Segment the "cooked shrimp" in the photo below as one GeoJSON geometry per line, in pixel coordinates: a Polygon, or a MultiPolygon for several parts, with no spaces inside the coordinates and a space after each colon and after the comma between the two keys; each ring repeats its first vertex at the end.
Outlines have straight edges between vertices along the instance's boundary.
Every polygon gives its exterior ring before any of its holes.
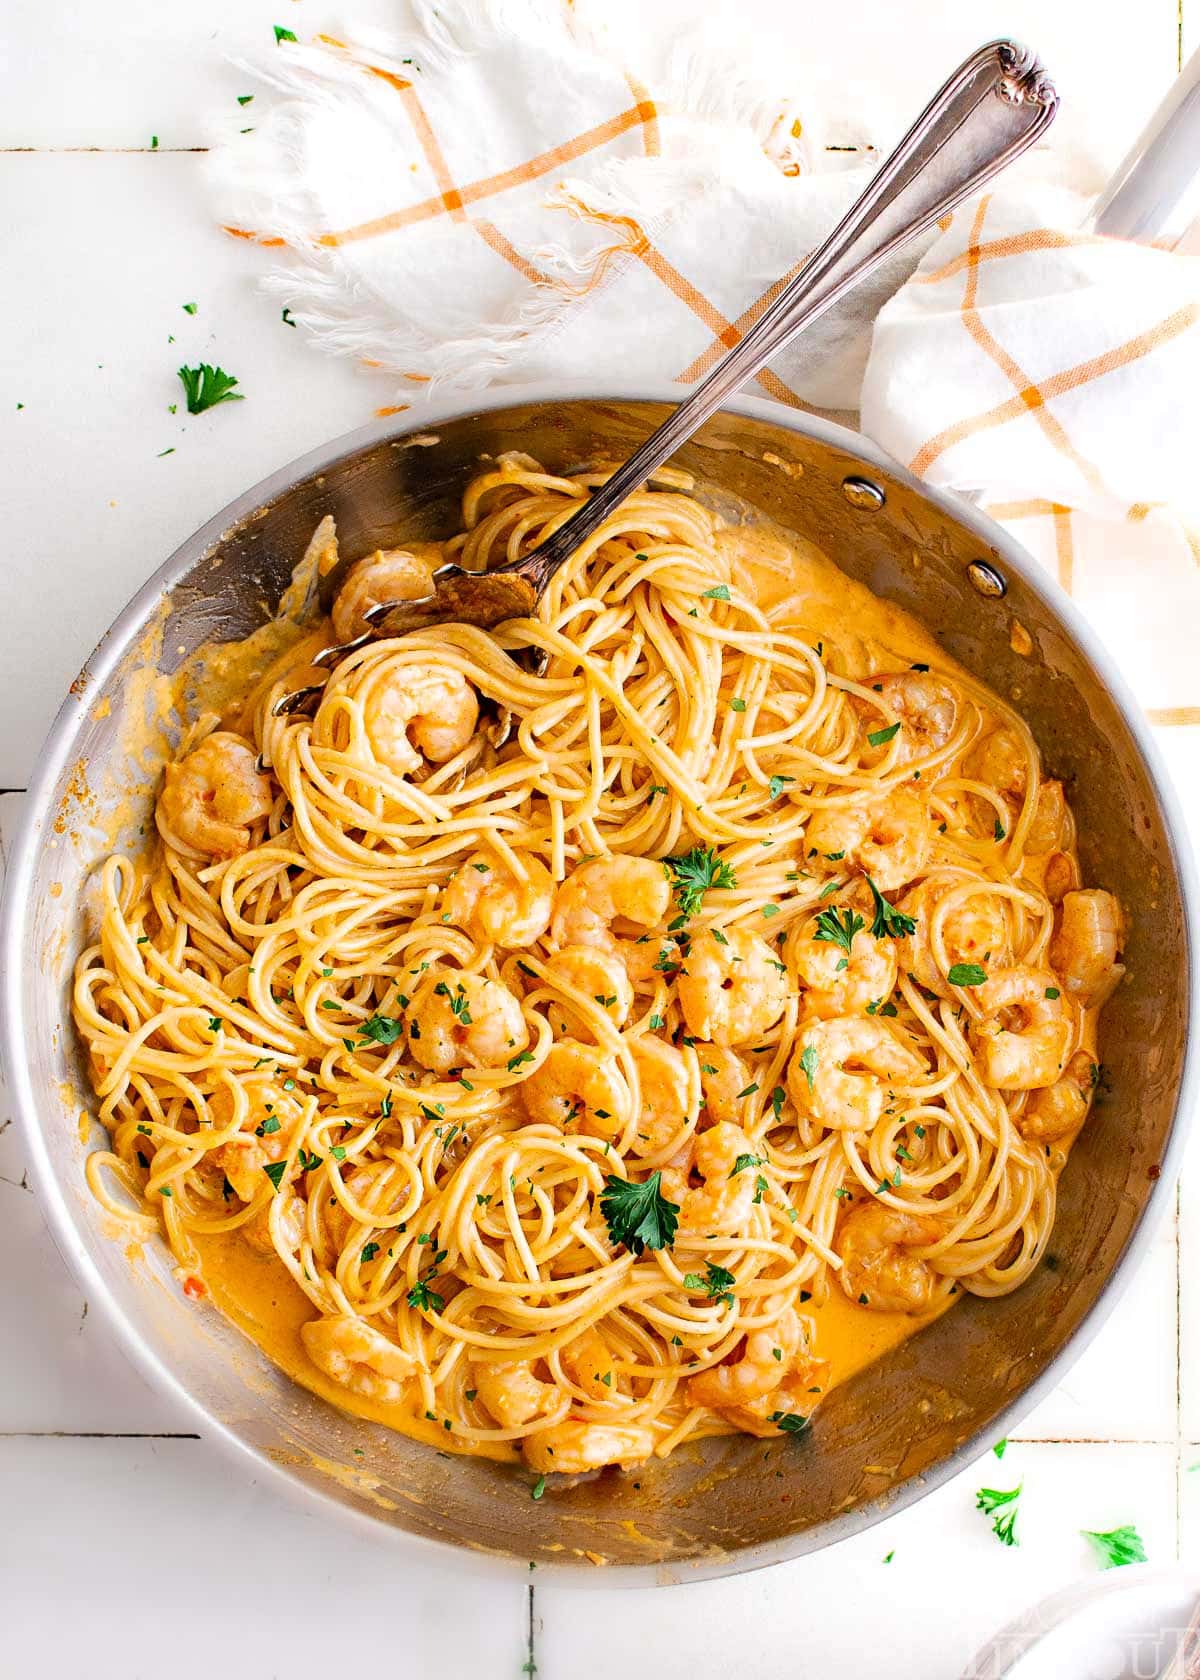
{"type": "Polygon", "coordinates": [[[416,1371],[414,1358],[361,1319],[351,1315],[318,1318],[300,1326],[300,1336],[308,1356],[315,1365],[337,1383],[355,1393],[384,1404],[395,1404],[402,1400],[407,1381],[416,1371]]]}
{"type": "Polygon", "coordinates": [[[1114,895],[1101,889],[1067,891],[1062,901],[1059,923],[1049,948],[1049,959],[1069,996],[1082,1007],[1098,1007],[1108,999],[1126,970],[1119,960],[1125,936],[1125,920],[1121,905],[1114,895]]]}
{"type": "MultiPolygon", "coordinates": [[[[897,737],[877,748],[877,756],[882,757],[894,749],[894,763],[902,765],[931,756],[945,746],[952,736],[958,712],[958,702],[954,690],[941,678],[930,673],[911,670],[868,678],[868,686],[879,693],[883,706],[902,724],[897,737]]],[[[879,710],[870,703],[856,698],[855,706],[866,718],[868,731],[875,732],[880,728],[879,710]]]]}
{"type": "Polygon", "coordinates": [[[541,1380],[536,1376],[533,1361],[517,1361],[505,1363],[479,1361],[471,1365],[471,1383],[487,1410],[499,1426],[506,1429],[518,1428],[538,1416],[554,1410],[558,1392],[554,1385],[541,1380]]]}
{"type": "Polygon", "coordinates": [[[926,1076],[925,1061],[893,1032],[884,1020],[863,1016],[813,1020],[802,1027],[786,1074],[787,1089],[796,1107],[826,1127],[852,1131],[872,1130],[897,1089],[903,1089],[926,1076]]]}
{"type": "Polygon", "coordinates": [[[615,1382],[612,1356],[603,1338],[592,1326],[561,1349],[560,1362],[568,1377],[592,1399],[599,1402],[612,1400],[615,1382]]]}
{"type": "Polygon", "coordinates": [[[1018,1127],[1025,1139],[1040,1143],[1054,1142],[1078,1130],[1086,1117],[1098,1075],[1098,1065],[1086,1051],[1077,1051],[1069,1060],[1063,1077],[1050,1086],[1035,1091],[1017,1120],[1018,1127]]]}
{"type": "Polygon", "coordinates": [[[491,943],[510,949],[524,949],[535,943],[545,932],[549,924],[554,896],[554,881],[548,869],[535,856],[524,857],[524,879],[492,855],[477,853],[461,866],[450,879],[442,901],[442,914],[481,942],[491,943]]]}
{"type": "Polygon", "coordinates": [[[661,1189],[663,1196],[680,1207],[678,1230],[685,1233],[715,1234],[741,1226],[750,1216],[755,1194],[755,1172],[747,1168],[736,1170],[739,1157],[756,1158],[751,1140],[741,1127],[723,1121],[696,1135],[662,1172],[661,1189]],[[702,1181],[694,1187],[689,1181],[693,1172],[702,1181]]]}
{"type": "Polygon", "coordinates": [[[1061,846],[1069,814],[1062,784],[1059,780],[1047,780],[1040,783],[1032,817],[1025,839],[1026,854],[1036,856],[1053,852],[1061,846]]]}
{"type": "Polygon", "coordinates": [[[908,883],[923,871],[932,847],[932,832],[926,804],[914,790],[902,786],[881,799],[867,803],[815,812],[808,822],[805,834],[806,847],[847,868],[856,868],[873,879],[882,892],[891,891],[908,883]]]}
{"type": "MultiPolygon", "coordinates": [[[[282,1160],[287,1153],[292,1129],[303,1112],[295,1098],[277,1088],[268,1077],[245,1075],[240,1084],[247,1101],[247,1112],[242,1121],[242,1132],[211,1152],[212,1163],[224,1176],[240,1200],[250,1202],[261,1196],[270,1183],[265,1174],[266,1166],[282,1160]]],[[[222,1129],[234,1122],[235,1104],[232,1091],[223,1085],[207,1099],[212,1123],[222,1129]]]]}
{"type": "Polygon", "coordinates": [[[530,1468],[542,1473],[580,1473],[613,1464],[630,1465],[643,1462],[653,1452],[654,1438],[652,1431],[645,1426],[600,1424],[569,1419],[548,1429],[531,1434],[522,1443],[522,1454],[530,1468]]]}
{"type": "Polygon", "coordinates": [[[648,1034],[630,1038],[627,1046],[637,1070],[640,1094],[640,1114],[632,1146],[634,1154],[647,1155],[664,1148],[698,1116],[701,1095],[698,1070],[680,1051],[660,1038],[648,1034]]]}
{"type": "Polygon", "coordinates": [[[975,778],[1002,793],[1019,799],[1024,797],[1028,783],[1030,757],[1026,744],[1014,729],[1001,725],[991,732],[970,756],[969,771],[975,778]]]}
{"type": "Polygon", "coordinates": [[[746,1063],[732,1050],[712,1043],[698,1042],[695,1046],[698,1058],[704,1107],[711,1122],[725,1121],[736,1123],[742,1114],[741,1103],[751,1094],[748,1089],[752,1082],[746,1063]]]}
{"type": "MultiPolygon", "coordinates": [[[[862,921],[846,947],[845,934],[852,925],[841,907],[828,908],[801,926],[790,942],[790,950],[806,990],[803,1000],[807,1013],[830,1017],[855,1013],[866,1008],[869,1003],[887,1000],[896,985],[897,973],[896,942],[890,938],[875,939],[862,921]],[[827,937],[831,920],[836,914],[843,936],[841,941],[827,937]]],[[[850,906],[851,917],[857,915],[850,906]]]]}
{"type": "Polygon", "coordinates": [[[1055,975],[1046,970],[1020,965],[998,971],[973,993],[983,1015],[970,1029],[977,1054],[982,1059],[984,1083],[996,1089],[1025,1090],[1046,1087],[1057,1082],[1063,1071],[1072,1030],[1055,975]]]}
{"type": "Polygon", "coordinates": [[[835,1245],[843,1263],[838,1275],[843,1289],[850,1298],[875,1310],[920,1314],[933,1304],[937,1275],[926,1259],[911,1250],[938,1242],[944,1232],[936,1219],[910,1214],[874,1201],[853,1209],[842,1224],[835,1245]]]}
{"type": "Polygon", "coordinates": [[[769,1030],[780,1018],[788,1002],[788,979],[767,941],[746,928],[732,927],[719,938],[712,929],[702,929],[693,938],[677,982],[678,998],[690,1033],[697,1038],[711,1040],[720,1045],[734,1046],[751,1042],[769,1030]]]}
{"type": "Polygon", "coordinates": [[[244,1239],[259,1252],[273,1255],[276,1251],[270,1223],[275,1204],[278,1203],[278,1226],[282,1242],[290,1252],[295,1253],[303,1240],[306,1226],[307,1203],[291,1190],[285,1190],[239,1228],[244,1239]]]}
{"type": "Polygon", "coordinates": [[[443,560],[441,545],[432,543],[414,543],[396,549],[380,550],[358,561],[350,568],[334,602],[331,614],[334,635],[339,644],[351,641],[370,628],[364,615],[370,608],[386,603],[417,600],[427,597],[433,592],[432,572],[443,560]]]}
{"type": "Polygon", "coordinates": [[[613,1137],[623,1129],[631,1108],[629,1089],[612,1056],[596,1046],[565,1037],[553,1045],[541,1065],[534,1069],[520,1086],[521,1097],[530,1120],[564,1128],[572,1124],[598,1137],[613,1137]]]}
{"type": "MultiPolygon", "coordinates": [[[[396,1212],[410,1196],[411,1188],[406,1175],[391,1159],[385,1157],[358,1165],[343,1177],[343,1184],[349,1198],[361,1207],[367,1216],[366,1223],[381,1228],[396,1224],[396,1212]]],[[[347,1246],[353,1229],[359,1222],[337,1196],[331,1195],[320,1207],[320,1218],[325,1241],[321,1244],[332,1266],[336,1266],[338,1254],[347,1246]]]]}
{"type": "MultiPolygon", "coordinates": [[[[625,1023],[633,1004],[633,987],[620,954],[597,946],[570,945],[551,955],[546,962],[547,977],[552,983],[564,985],[592,1000],[604,1011],[618,1029],[625,1023]]],[[[583,1023],[580,1011],[566,999],[555,999],[548,1009],[548,1018],[555,1033],[576,1033],[583,1023]]]]}
{"type": "Polygon", "coordinates": [[[939,922],[947,969],[957,964],[972,964],[985,967],[992,961],[1007,962],[1009,951],[1009,933],[1002,901],[972,879],[969,892],[956,896],[962,882],[954,876],[932,875],[919,883],[900,900],[898,908],[917,923],[914,932],[901,941],[898,956],[901,969],[913,975],[921,987],[947,999],[954,994],[932,950],[932,923],[939,922]],[[942,901],[955,892],[955,900],[938,915],[942,901]]]}
{"type": "Polygon", "coordinates": [[[670,887],[665,865],[652,859],[623,855],[594,858],[577,866],[557,890],[551,924],[551,937],[558,946],[580,944],[615,949],[614,936],[623,932],[623,924],[628,924],[639,933],[658,925],[666,914],[670,899],[670,887]]]}
{"type": "Polygon", "coordinates": [[[518,1000],[501,982],[453,969],[430,969],[408,1011],[409,1052],[424,1068],[443,1073],[457,1067],[487,1068],[504,1066],[528,1047],[529,1031],[518,1000]]]}
{"type": "Polygon", "coordinates": [[[1078,888],[1080,884],[1079,870],[1076,861],[1071,854],[1060,850],[1053,852],[1047,857],[1043,872],[1043,889],[1051,903],[1057,905],[1062,903],[1067,893],[1078,888]]]}
{"type": "Polygon", "coordinates": [[[256,751],[251,742],[238,734],[220,731],[210,735],[180,761],[165,766],[163,787],[158,799],[156,817],[163,838],[213,857],[228,858],[244,852],[250,843],[251,827],[269,815],[275,799],[270,778],[256,769],[256,751]]]}
{"type": "Polygon", "coordinates": [[[775,1436],[780,1432],[783,1420],[797,1417],[805,1418],[813,1411],[829,1384],[830,1366],[826,1360],[802,1353],[797,1359],[790,1375],[781,1385],[768,1393],[746,1401],[743,1405],[725,1407],[720,1415],[740,1430],[762,1437],[775,1436]]]}
{"type": "Polygon", "coordinates": [[[423,762],[444,763],[469,744],[478,723],[478,696],[466,678],[452,667],[429,664],[398,663],[383,680],[372,686],[364,706],[364,725],[374,758],[399,775],[409,775],[422,768],[423,762]]]}
{"type": "Polygon", "coordinates": [[[794,1310],[788,1309],[771,1328],[750,1332],[742,1343],[736,1359],[717,1365],[694,1376],[687,1383],[688,1402],[718,1410],[731,1406],[740,1406],[780,1388],[782,1380],[790,1371],[797,1354],[807,1346],[803,1323],[794,1310]]]}

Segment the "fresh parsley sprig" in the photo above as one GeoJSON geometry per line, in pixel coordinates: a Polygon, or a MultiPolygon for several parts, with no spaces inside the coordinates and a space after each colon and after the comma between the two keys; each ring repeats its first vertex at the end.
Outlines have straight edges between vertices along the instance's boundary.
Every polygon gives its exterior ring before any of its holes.
{"type": "Polygon", "coordinates": [[[873,899],[874,915],[871,930],[876,939],[889,938],[897,939],[912,935],[916,929],[915,919],[897,910],[881,893],[872,879],[868,875],[867,880],[873,899]]]}
{"type": "Polygon", "coordinates": [[[828,942],[839,946],[849,959],[853,939],[866,925],[864,919],[850,908],[838,909],[821,910],[816,919],[816,931],[813,938],[818,942],[828,942]]]}
{"type": "Polygon", "coordinates": [[[1148,1560],[1142,1539],[1136,1527],[1132,1525],[1124,1525],[1111,1531],[1101,1532],[1084,1530],[1080,1532],[1090,1543],[1102,1568],[1106,1569],[1148,1560]]]}
{"type": "Polygon", "coordinates": [[[732,1307],[735,1299],[732,1292],[736,1285],[736,1277],[731,1271],[707,1261],[705,1276],[694,1273],[687,1273],[684,1277],[684,1285],[687,1289],[698,1291],[703,1288],[708,1298],[732,1307]]]}
{"type": "Polygon", "coordinates": [[[670,874],[681,916],[687,918],[693,917],[702,906],[705,893],[711,889],[731,889],[737,886],[736,876],[731,866],[721,858],[715,848],[696,846],[684,854],[667,857],[664,862],[670,874]]]}
{"type": "Polygon", "coordinates": [[[244,400],[243,394],[232,389],[239,383],[237,377],[229,375],[221,368],[202,363],[196,367],[182,366],[177,371],[185,393],[188,414],[197,415],[223,402],[235,400],[244,400]]]}
{"type": "Polygon", "coordinates": [[[1006,1490],[983,1488],[977,1490],[976,1499],[977,1509],[993,1517],[992,1530],[1003,1544],[1010,1546],[1019,1544],[1015,1532],[1015,1525],[1019,1508],[1019,1499],[1023,1486],[1023,1480],[1013,1488],[1006,1490]]]}
{"type": "Polygon", "coordinates": [[[661,1172],[657,1169],[644,1181],[636,1182],[613,1175],[606,1175],[599,1202],[612,1242],[625,1245],[638,1257],[647,1249],[656,1250],[671,1246],[674,1242],[680,1210],[679,1205],[668,1200],[661,1194],[661,1172]]]}

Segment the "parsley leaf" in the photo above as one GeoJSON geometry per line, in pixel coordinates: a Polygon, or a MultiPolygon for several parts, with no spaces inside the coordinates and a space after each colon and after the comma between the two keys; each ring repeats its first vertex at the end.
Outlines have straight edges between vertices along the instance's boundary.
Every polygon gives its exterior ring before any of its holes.
{"type": "Polygon", "coordinates": [[[728,1176],[731,1178],[752,1167],[766,1164],[766,1158],[747,1153],[738,1155],[728,1176]]]}
{"type": "Polygon", "coordinates": [[[700,909],[705,893],[711,889],[731,889],[737,886],[736,876],[730,865],[721,859],[715,848],[698,846],[683,854],[669,857],[663,860],[672,877],[673,885],[680,911],[686,917],[691,917],[700,909]]]}
{"type": "Polygon", "coordinates": [[[361,1253],[361,1262],[365,1264],[370,1262],[379,1252],[380,1245],[373,1241],[369,1241],[363,1247],[361,1253]]]}
{"type": "Polygon", "coordinates": [[[388,1045],[395,1043],[403,1034],[403,1023],[399,1019],[379,1014],[375,1014],[364,1021],[358,1029],[361,1042],[388,1045]]]}
{"type": "Polygon", "coordinates": [[[794,778],[783,775],[773,775],[768,782],[769,797],[773,800],[778,798],[782,792],[785,785],[793,782],[794,778]]]}
{"type": "Polygon", "coordinates": [[[276,24],[273,27],[276,45],[282,42],[296,42],[297,38],[295,34],[290,29],[276,24]]]}
{"type": "Polygon", "coordinates": [[[819,1063],[819,1055],[815,1046],[808,1044],[803,1050],[800,1057],[800,1065],[806,1076],[809,1092],[813,1091],[815,1087],[815,1076],[819,1063]]]}
{"type": "Polygon", "coordinates": [[[983,1488],[977,1490],[976,1499],[977,1509],[993,1517],[993,1531],[1003,1544],[1011,1546],[1019,1543],[1015,1534],[1015,1525],[1019,1507],[1018,1502],[1023,1486],[1023,1480],[1016,1487],[1006,1490],[983,1488]]]}
{"type": "Polygon", "coordinates": [[[884,745],[891,741],[900,730],[900,723],[896,722],[891,725],[869,733],[867,737],[869,744],[873,747],[884,745]]]}
{"type": "Polygon", "coordinates": [[[868,875],[867,882],[873,898],[874,914],[871,930],[876,939],[889,938],[900,938],[912,935],[916,929],[915,919],[897,910],[881,893],[872,879],[868,875]]]}
{"type": "Polygon", "coordinates": [[[242,393],[232,390],[238,382],[237,377],[229,375],[220,368],[203,363],[196,367],[181,366],[177,371],[185,392],[187,410],[189,414],[197,415],[222,402],[233,400],[244,400],[242,393]]]}
{"type": "Polygon", "coordinates": [[[731,598],[730,591],[727,585],[722,584],[704,591],[702,598],[717,600],[728,602],[731,598]]]}
{"type": "Polygon", "coordinates": [[[706,1272],[703,1277],[694,1273],[687,1273],[684,1278],[684,1286],[690,1290],[704,1289],[708,1298],[730,1306],[734,1305],[734,1297],[732,1291],[736,1284],[736,1277],[732,1272],[709,1261],[706,1265],[706,1272]]]}
{"type": "Polygon", "coordinates": [[[823,910],[817,915],[815,938],[816,942],[827,942],[837,944],[849,958],[853,937],[865,927],[865,920],[850,908],[842,910],[832,909],[823,910]]]}
{"type": "Polygon", "coordinates": [[[538,1478],[531,1489],[531,1498],[536,1501],[543,1497],[546,1485],[546,1476],[543,1472],[538,1478]]]}
{"type": "Polygon", "coordinates": [[[430,1288],[426,1280],[420,1279],[407,1293],[407,1303],[415,1310],[441,1312],[445,1305],[444,1297],[430,1288]]]}
{"type": "Polygon", "coordinates": [[[1125,1525],[1108,1532],[1080,1531],[1091,1545],[1103,1569],[1117,1567],[1148,1560],[1139,1531],[1132,1525],[1125,1525]]]}
{"type": "Polygon", "coordinates": [[[657,1250],[671,1245],[675,1238],[680,1208],[661,1194],[661,1172],[657,1170],[640,1184],[614,1175],[606,1175],[599,1202],[612,1242],[626,1246],[639,1257],[646,1249],[657,1250]]]}
{"type": "Polygon", "coordinates": [[[807,1434],[811,1428],[811,1423],[809,1419],[794,1413],[777,1412],[770,1415],[770,1421],[775,1423],[780,1431],[797,1437],[807,1434]]]}
{"type": "Polygon", "coordinates": [[[265,1164],[262,1169],[271,1182],[275,1190],[279,1190],[287,1165],[287,1161],[279,1161],[265,1164]]]}
{"type": "Polygon", "coordinates": [[[984,984],[987,978],[986,972],[980,965],[971,963],[955,963],[949,969],[947,979],[951,985],[966,987],[975,987],[984,984]]]}

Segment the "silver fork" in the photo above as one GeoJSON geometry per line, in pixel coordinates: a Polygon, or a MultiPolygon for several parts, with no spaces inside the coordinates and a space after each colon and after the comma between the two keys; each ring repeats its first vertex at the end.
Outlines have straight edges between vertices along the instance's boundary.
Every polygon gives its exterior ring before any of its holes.
{"type": "MultiPolygon", "coordinates": [[[[313,663],[327,669],[369,641],[453,621],[489,628],[507,619],[531,616],[553,575],[618,506],[649,479],[722,403],[796,336],[888,258],[980,188],[1039,139],[1055,116],[1058,93],[1034,53],[1016,42],[1001,39],[977,49],[947,80],[838,224],[737,345],[729,351],[641,446],[556,530],[529,553],[485,573],[471,573],[451,562],[434,571],[432,593],[418,600],[379,603],[364,615],[370,628],[354,641],[325,649],[313,663]]],[[[314,708],[324,686],[319,683],[282,695],[273,708],[278,715],[314,708]]],[[[327,610],[345,574],[346,562],[321,581],[321,603],[327,610]]]]}

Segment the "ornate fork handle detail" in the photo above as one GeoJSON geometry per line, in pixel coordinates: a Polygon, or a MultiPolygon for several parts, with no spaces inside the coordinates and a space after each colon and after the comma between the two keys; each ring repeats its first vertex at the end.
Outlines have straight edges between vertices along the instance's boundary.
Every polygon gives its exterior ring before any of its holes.
{"type": "MultiPolygon", "coordinates": [[[[383,604],[370,613],[371,635],[394,636],[449,620],[489,627],[511,617],[529,615],[555,572],[627,497],[640,488],[735,390],[756,373],[797,335],[888,258],[968,198],[1040,138],[1054,117],[1058,101],[1054,86],[1034,53],[1014,41],[998,40],[976,50],[948,79],[823,243],[814,252],[747,333],[622,465],[551,535],[528,554],[481,577],[449,564],[434,573],[434,593],[421,601],[383,604]]],[[[284,696],[278,709],[294,710],[320,689],[284,696]]],[[[344,650],[329,649],[321,662],[334,663],[344,650]]]]}

